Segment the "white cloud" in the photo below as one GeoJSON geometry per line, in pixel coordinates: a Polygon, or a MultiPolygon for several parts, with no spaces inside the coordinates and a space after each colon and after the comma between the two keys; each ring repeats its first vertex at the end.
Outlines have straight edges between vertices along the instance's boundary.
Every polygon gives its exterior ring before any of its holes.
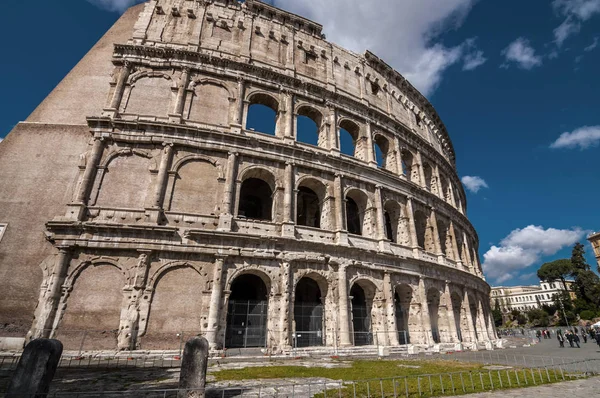
{"type": "MultiPolygon", "coordinates": [[[[470,48],[466,41],[456,46],[448,47],[436,41],[446,28],[459,28],[476,0],[422,0],[418,1],[406,0],[380,0],[376,2],[361,0],[330,0],[326,1],[308,0],[271,0],[274,5],[318,22],[322,24],[329,40],[357,53],[361,53],[368,49],[383,59],[401,73],[418,89],[425,95],[431,94],[441,82],[444,73],[447,68],[463,59],[468,50],[469,54],[476,52],[475,48],[470,48]]],[[[471,61],[470,66],[476,65],[471,61]]],[[[483,54],[479,58],[480,63],[483,54]]]]}
{"type": "Polygon", "coordinates": [[[594,37],[593,42],[589,45],[584,48],[584,51],[589,52],[596,48],[598,44],[598,37],[594,37]]]}
{"type": "Polygon", "coordinates": [[[106,10],[113,12],[117,12],[121,13],[130,7],[136,4],[146,1],[147,0],[86,0],[94,5],[106,10]]]}
{"type": "Polygon", "coordinates": [[[581,24],[575,21],[573,18],[569,17],[560,25],[554,29],[554,33],[555,41],[558,47],[560,47],[568,37],[574,34],[579,33],[581,26],[581,24]]]}
{"type": "Polygon", "coordinates": [[[483,56],[483,51],[477,49],[475,45],[475,38],[471,38],[464,43],[465,51],[463,67],[463,70],[468,71],[473,70],[482,65],[488,60],[483,56]]]}
{"type": "Polygon", "coordinates": [[[552,4],[555,11],[560,15],[566,18],[561,25],[560,25],[554,30],[555,40],[559,48],[567,38],[575,34],[579,33],[582,23],[590,19],[596,14],[600,14],[600,0],[554,0],[552,4]]]}
{"type": "Polygon", "coordinates": [[[600,12],[600,0],[555,0],[552,4],[556,11],[563,15],[571,15],[575,16],[584,21],[589,19],[596,14],[600,12]]]}
{"type": "Polygon", "coordinates": [[[485,188],[489,188],[489,187],[485,181],[481,177],[475,176],[466,176],[462,177],[461,181],[466,188],[470,191],[474,193],[477,193],[480,189],[485,188]]]}
{"type": "Polygon", "coordinates": [[[600,126],[583,126],[571,132],[565,132],[561,134],[557,140],[550,145],[550,148],[556,148],[554,149],[563,148],[571,149],[578,148],[581,150],[600,145],[600,126]]]}
{"type": "Polygon", "coordinates": [[[494,245],[483,255],[484,259],[483,268],[487,276],[497,283],[501,283],[516,277],[523,270],[539,262],[543,257],[554,255],[559,251],[574,244],[585,236],[588,232],[579,228],[569,229],[557,229],[551,228],[545,229],[541,226],[530,225],[522,229],[515,229],[497,245],[494,245]]]}
{"type": "Polygon", "coordinates": [[[506,61],[503,65],[504,67],[508,67],[509,63],[516,63],[519,68],[529,70],[542,64],[542,57],[535,54],[535,51],[526,38],[519,37],[501,52],[505,57],[506,61]]]}

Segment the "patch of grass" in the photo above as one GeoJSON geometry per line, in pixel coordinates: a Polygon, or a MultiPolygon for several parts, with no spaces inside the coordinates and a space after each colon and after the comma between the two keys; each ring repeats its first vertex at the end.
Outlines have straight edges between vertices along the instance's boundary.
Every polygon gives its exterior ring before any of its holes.
{"type": "Polygon", "coordinates": [[[347,362],[351,367],[336,367],[332,368],[320,367],[288,366],[249,367],[240,369],[230,369],[218,371],[213,373],[217,381],[234,380],[287,378],[302,378],[317,377],[348,381],[375,378],[384,378],[457,371],[466,371],[480,369],[482,365],[451,361],[399,361],[377,360],[359,360],[355,361],[339,361],[342,363],[347,362]],[[401,367],[397,365],[409,365],[412,367],[401,367]]]}
{"type": "Polygon", "coordinates": [[[358,396],[378,396],[385,397],[402,396],[429,397],[445,395],[454,395],[552,383],[563,381],[563,374],[560,370],[550,369],[529,369],[515,368],[499,370],[487,370],[480,364],[451,361],[403,361],[381,360],[359,360],[348,363],[352,366],[333,368],[293,366],[271,366],[224,370],[213,373],[217,381],[224,381],[289,378],[322,378],[345,381],[340,387],[329,389],[326,394],[316,394],[316,398],[331,396],[353,397],[358,396]],[[398,365],[410,365],[405,367],[398,365]]]}

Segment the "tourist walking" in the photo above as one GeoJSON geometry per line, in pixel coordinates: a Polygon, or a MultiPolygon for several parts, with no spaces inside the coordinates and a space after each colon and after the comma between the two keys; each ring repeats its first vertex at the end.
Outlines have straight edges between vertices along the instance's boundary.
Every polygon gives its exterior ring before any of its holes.
{"type": "MultiPolygon", "coordinates": [[[[564,348],[564,338],[562,334],[559,329],[559,331],[557,333],[557,338],[559,342],[560,347],[564,348]]],[[[600,343],[599,344],[600,346],[600,343]]]]}
{"type": "Polygon", "coordinates": [[[600,333],[596,332],[595,333],[595,339],[599,347],[600,347],[600,333]]]}
{"type": "Polygon", "coordinates": [[[580,341],[579,335],[577,333],[573,333],[573,340],[574,342],[577,346],[577,348],[581,348],[579,343],[580,341]]]}
{"type": "Polygon", "coordinates": [[[583,330],[582,331],[582,336],[584,343],[587,343],[587,332],[583,330]]]}
{"type": "Polygon", "coordinates": [[[565,335],[570,345],[570,347],[574,347],[573,341],[573,337],[571,332],[568,329],[565,333],[565,335]]]}

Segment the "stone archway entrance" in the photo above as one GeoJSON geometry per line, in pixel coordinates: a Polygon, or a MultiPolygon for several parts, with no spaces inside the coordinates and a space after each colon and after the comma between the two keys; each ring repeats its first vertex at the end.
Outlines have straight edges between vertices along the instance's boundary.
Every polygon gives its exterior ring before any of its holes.
{"type": "Polygon", "coordinates": [[[352,318],[354,342],[355,346],[369,345],[373,344],[373,339],[371,325],[371,306],[368,301],[364,289],[357,283],[352,286],[350,293],[352,300],[352,318]]]}
{"type": "Polygon", "coordinates": [[[265,347],[266,342],[268,306],[268,291],[267,287],[261,278],[255,275],[249,274],[245,274],[237,277],[233,282],[231,286],[231,294],[229,298],[227,317],[227,324],[225,342],[225,348],[265,347]]]}
{"type": "Polygon", "coordinates": [[[319,346],[323,345],[324,332],[323,323],[323,315],[324,315],[321,291],[316,281],[308,277],[304,277],[297,283],[295,294],[294,310],[295,332],[296,346],[300,347],[319,346]]]}

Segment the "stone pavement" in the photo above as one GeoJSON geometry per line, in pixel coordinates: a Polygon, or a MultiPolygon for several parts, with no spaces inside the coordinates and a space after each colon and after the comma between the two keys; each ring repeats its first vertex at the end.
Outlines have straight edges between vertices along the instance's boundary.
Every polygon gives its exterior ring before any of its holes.
{"type": "Polygon", "coordinates": [[[591,398],[599,395],[600,391],[600,378],[594,377],[587,379],[570,381],[535,387],[522,388],[518,389],[502,390],[491,392],[468,394],[468,398],[494,398],[498,397],[507,398],[520,398],[525,397],[548,398],[566,397],[571,398],[591,398]]]}

